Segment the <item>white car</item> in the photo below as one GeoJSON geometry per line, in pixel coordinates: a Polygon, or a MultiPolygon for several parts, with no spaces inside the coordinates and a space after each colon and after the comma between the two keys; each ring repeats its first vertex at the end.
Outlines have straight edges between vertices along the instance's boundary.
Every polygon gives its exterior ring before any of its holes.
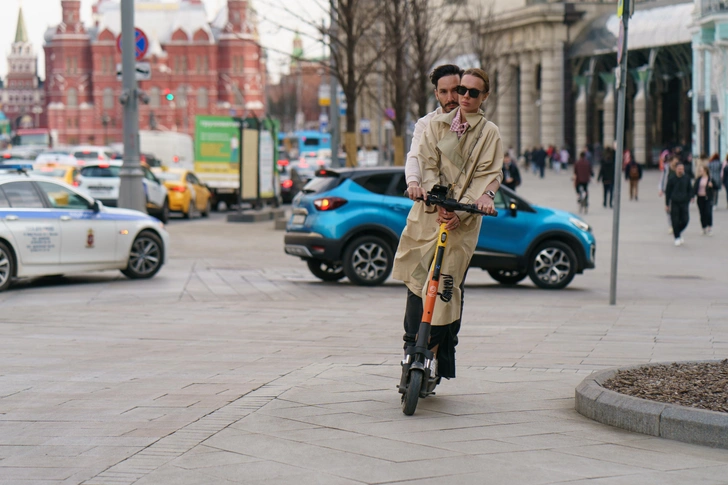
{"type": "Polygon", "coordinates": [[[64,150],[48,150],[50,151],[43,152],[38,155],[35,160],[35,164],[49,164],[51,163],[61,165],[78,165],[78,160],[70,154],[70,151],[64,150]]]}
{"type": "Polygon", "coordinates": [[[114,269],[118,269],[131,279],[152,278],[167,260],[168,234],[160,221],[142,212],[125,209],[109,208],[63,183],[44,177],[22,173],[0,172],[0,291],[5,290],[14,278],[114,269]]]}
{"type": "MultiPolygon", "coordinates": [[[[115,207],[118,203],[120,180],[119,174],[123,161],[102,162],[90,163],[81,168],[78,178],[78,188],[93,198],[101,201],[104,205],[115,207]]],[[[147,209],[149,213],[156,216],[164,223],[168,222],[169,214],[168,189],[147,167],[141,166],[144,173],[143,183],[145,192],[147,209]]]]}
{"type": "Polygon", "coordinates": [[[81,164],[87,164],[95,162],[111,161],[114,157],[114,152],[110,147],[104,146],[81,145],[70,148],[70,154],[81,164]]]}

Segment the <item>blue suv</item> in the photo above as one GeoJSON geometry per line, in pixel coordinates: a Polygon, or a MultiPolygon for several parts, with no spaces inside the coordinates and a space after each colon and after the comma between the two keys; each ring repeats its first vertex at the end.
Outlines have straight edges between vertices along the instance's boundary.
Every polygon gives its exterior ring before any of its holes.
{"type": "MultiPolygon", "coordinates": [[[[407,190],[403,167],[321,169],[294,199],[285,237],[285,253],[304,259],[315,276],[325,281],[336,281],[346,276],[356,285],[381,285],[390,275],[397,246],[413,202],[402,194],[407,190]]],[[[560,289],[566,287],[576,274],[595,267],[595,240],[589,225],[577,216],[564,211],[532,205],[506,187],[501,187],[496,196],[495,205],[499,213],[497,217],[484,217],[476,250],[469,266],[485,269],[497,282],[513,286],[528,276],[539,288],[560,289]]]]}

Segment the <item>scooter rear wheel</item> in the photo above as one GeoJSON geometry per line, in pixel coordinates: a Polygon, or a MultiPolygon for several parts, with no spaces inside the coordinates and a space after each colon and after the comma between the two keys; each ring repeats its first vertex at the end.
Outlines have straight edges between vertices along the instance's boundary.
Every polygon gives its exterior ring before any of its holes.
{"type": "Polygon", "coordinates": [[[412,369],[410,372],[410,377],[405,394],[402,397],[402,410],[404,414],[409,416],[413,415],[416,409],[423,380],[423,371],[418,369],[412,369]]]}

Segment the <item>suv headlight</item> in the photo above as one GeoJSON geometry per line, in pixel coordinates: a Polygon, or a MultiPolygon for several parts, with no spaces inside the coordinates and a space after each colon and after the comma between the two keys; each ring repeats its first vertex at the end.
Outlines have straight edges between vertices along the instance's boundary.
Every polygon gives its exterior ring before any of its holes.
{"type": "Polygon", "coordinates": [[[579,229],[586,232],[591,232],[591,227],[585,222],[577,218],[571,217],[570,219],[569,217],[569,222],[579,229]]]}

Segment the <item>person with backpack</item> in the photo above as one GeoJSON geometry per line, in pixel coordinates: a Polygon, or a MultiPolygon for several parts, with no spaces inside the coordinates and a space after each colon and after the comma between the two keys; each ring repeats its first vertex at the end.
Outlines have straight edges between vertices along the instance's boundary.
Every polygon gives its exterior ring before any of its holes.
{"type": "Polygon", "coordinates": [[[600,165],[600,169],[597,180],[603,182],[603,207],[607,208],[607,195],[609,195],[609,207],[613,208],[613,191],[614,183],[615,161],[615,152],[611,147],[607,147],[604,151],[603,158],[600,165]]]}
{"type": "Polygon", "coordinates": [[[642,177],[642,167],[635,161],[631,150],[628,150],[625,154],[625,158],[627,162],[624,169],[626,178],[629,182],[630,186],[630,200],[638,201],[638,185],[639,181],[642,177]]]}

